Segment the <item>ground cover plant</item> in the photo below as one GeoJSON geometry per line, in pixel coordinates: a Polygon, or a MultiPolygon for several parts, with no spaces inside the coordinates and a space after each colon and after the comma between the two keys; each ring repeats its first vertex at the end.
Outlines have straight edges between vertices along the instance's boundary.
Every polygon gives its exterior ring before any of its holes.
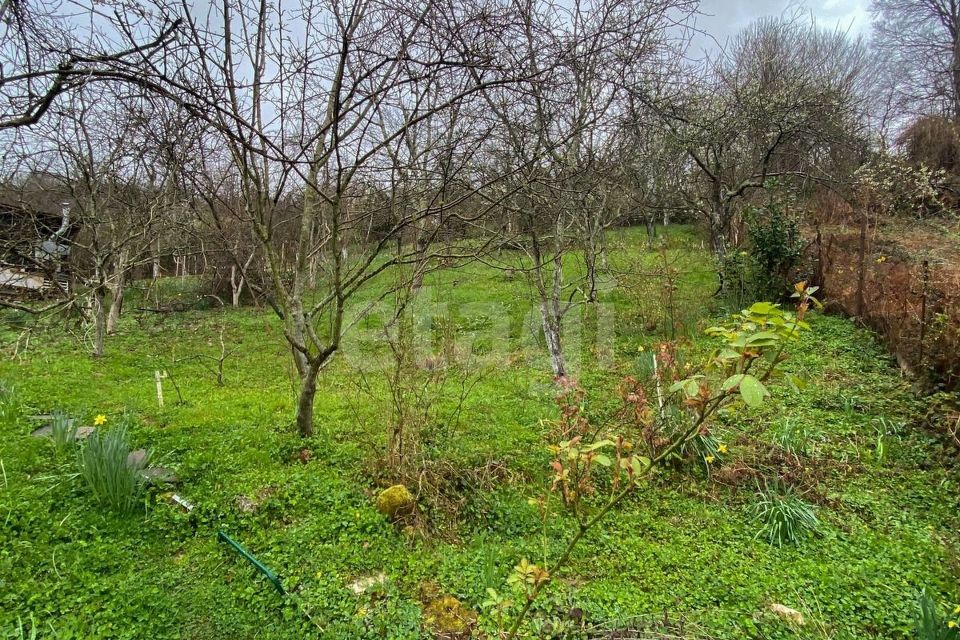
{"type": "MultiPolygon", "coordinates": [[[[38,329],[30,347],[0,362],[3,385],[0,496],[0,629],[12,637],[105,638],[374,638],[495,637],[509,629],[527,591],[580,528],[575,517],[543,518],[542,496],[556,480],[556,448],[571,406],[591,424],[609,424],[624,408],[626,377],[650,384],[654,354],[671,345],[681,370],[717,349],[722,338],[704,333],[740,310],[706,306],[694,329],[672,342],[670,321],[651,329],[632,305],[633,296],[608,275],[593,313],[612,317],[610,340],[588,312],[571,328],[574,374],[582,395],[559,406],[547,355],[533,330],[524,280],[477,264],[426,274],[420,296],[425,308],[422,358],[427,385],[435,366],[487,367],[466,396],[439,393],[419,426],[423,484],[402,476],[417,502],[414,514],[391,519],[377,511],[377,495],[398,480],[387,461],[391,451],[389,378],[368,369],[375,358],[390,365],[390,347],[378,338],[389,308],[358,328],[356,347],[331,362],[317,390],[316,435],[302,440],[290,427],[298,386],[274,316],[252,307],[124,316],[107,356],[93,360],[61,324],[38,329]],[[127,446],[151,450],[153,459],[176,470],[179,485],[154,488],[121,510],[102,506],[70,456],[55,455],[50,440],[29,435],[36,426],[27,416],[56,408],[76,418],[108,439],[128,419],[127,446]],[[222,529],[279,574],[287,595],[280,595],[263,576],[215,537],[222,529]],[[220,336],[237,348],[225,362],[222,381],[193,353],[219,353],[220,336]],[[460,327],[446,366],[439,362],[450,326],[460,327]],[[156,371],[166,371],[164,406],[158,406],[156,371]],[[174,493],[194,506],[189,512],[172,499],[174,493]]],[[[811,312],[811,328],[799,337],[764,403],[741,402],[711,418],[710,427],[585,535],[563,567],[544,584],[516,632],[522,637],[875,638],[914,638],[924,589],[945,629],[958,602],[957,479],[935,437],[916,424],[921,408],[892,361],[869,333],[840,317],[811,312]],[[768,534],[799,505],[758,521],[758,485],[769,500],[804,500],[819,524],[806,535],[768,534]]],[[[642,228],[610,234],[611,263],[655,266],[663,257],[647,247],[642,228]]],[[[709,264],[695,231],[677,226],[667,233],[672,245],[709,264]]],[[[705,270],[682,280],[682,295],[708,301],[716,283],[705,270]]],[[[614,479],[597,474],[580,507],[593,511],[614,479]]],[[[656,385],[644,392],[656,407],[656,385]]],[[[593,451],[615,458],[615,447],[593,451]]]]}

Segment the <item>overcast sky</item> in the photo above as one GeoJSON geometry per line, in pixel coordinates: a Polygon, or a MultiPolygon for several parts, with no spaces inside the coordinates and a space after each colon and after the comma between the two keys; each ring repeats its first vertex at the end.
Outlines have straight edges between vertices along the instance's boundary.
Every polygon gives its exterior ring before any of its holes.
{"type": "MultiPolygon", "coordinates": [[[[869,10],[870,0],[808,0],[801,2],[794,0],[702,0],[700,6],[703,14],[697,18],[697,26],[722,45],[729,38],[758,17],[770,15],[781,15],[786,11],[802,10],[810,13],[820,25],[831,28],[838,27],[850,31],[851,35],[861,34],[868,36],[870,19],[869,10]]],[[[706,36],[699,36],[694,39],[694,49],[712,48],[713,44],[711,38],[706,36]]]]}

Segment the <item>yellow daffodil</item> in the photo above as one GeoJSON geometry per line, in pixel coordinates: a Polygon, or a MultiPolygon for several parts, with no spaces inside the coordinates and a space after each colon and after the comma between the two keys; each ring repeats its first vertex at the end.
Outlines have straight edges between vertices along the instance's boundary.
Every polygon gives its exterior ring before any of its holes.
{"type": "Polygon", "coordinates": [[[713,455],[709,455],[705,457],[705,462],[706,460],[707,464],[711,464],[714,462],[715,458],[713,455]]]}
{"type": "Polygon", "coordinates": [[[94,425],[97,426],[101,426],[105,424],[107,420],[106,416],[103,414],[99,414],[95,416],[94,421],[94,425]]]}
{"type": "Polygon", "coordinates": [[[720,444],[717,449],[719,453],[724,454],[728,453],[728,448],[726,444],[720,444]]]}

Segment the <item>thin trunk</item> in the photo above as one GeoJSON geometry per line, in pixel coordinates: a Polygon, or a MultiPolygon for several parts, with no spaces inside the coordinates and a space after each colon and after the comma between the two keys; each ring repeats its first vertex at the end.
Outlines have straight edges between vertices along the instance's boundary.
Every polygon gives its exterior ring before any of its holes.
{"type": "Polygon", "coordinates": [[[125,278],[121,275],[115,285],[111,288],[112,294],[112,298],[106,322],[106,333],[111,335],[116,332],[120,317],[124,300],[125,286],[125,278]]]}
{"type": "Polygon", "coordinates": [[[98,284],[93,290],[92,305],[92,311],[94,318],[93,357],[102,357],[105,351],[104,347],[106,331],[105,306],[106,287],[102,284],[98,284]]]}
{"type": "Polygon", "coordinates": [[[311,362],[301,374],[301,383],[297,408],[296,419],[297,430],[302,437],[311,437],[314,433],[313,421],[314,407],[314,402],[317,386],[317,376],[320,367],[319,363],[311,362]]]}
{"type": "Polygon", "coordinates": [[[559,318],[555,317],[552,310],[552,306],[548,301],[544,300],[541,305],[541,309],[543,328],[547,348],[551,358],[551,365],[555,377],[559,378],[567,376],[566,366],[561,345],[560,326],[559,318]]]}

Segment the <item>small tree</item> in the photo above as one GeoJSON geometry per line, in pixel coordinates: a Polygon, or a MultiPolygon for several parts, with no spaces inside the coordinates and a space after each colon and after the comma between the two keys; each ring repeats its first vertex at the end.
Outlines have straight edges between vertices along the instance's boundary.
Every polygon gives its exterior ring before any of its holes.
{"type": "MultiPolygon", "coordinates": [[[[709,465],[717,462],[727,448],[710,437],[710,422],[719,410],[740,402],[750,407],[760,406],[769,395],[766,385],[779,374],[788,349],[810,325],[804,320],[816,290],[801,283],[795,287],[796,313],[787,312],[775,304],[760,302],[734,316],[729,323],[706,330],[719,341],[719,345],[697,368],[686,369],[670,346],[664,345],[654,356],[654,374],[651,389],[630,377],[620,387],[622,406],[611,424],[594,424],[583,411],[583,394],[573,381],[566,380],[558,399],[561,415],[556,431],[559,441],[551,446],[553,479],[549,490],[539,501],[544,519],[558,514],[572,519],[575,531],[549,565],[541,567],[522,559],[510,580],[522,596],[506,637],[515,638],[542,592],[570,562],[587,534],[602,523],[624,499],[641,489],[658,468],[692,452],[709,465]]],[[[505,601],[495,593],[493,600],[503,605],[505,601]]]]}

